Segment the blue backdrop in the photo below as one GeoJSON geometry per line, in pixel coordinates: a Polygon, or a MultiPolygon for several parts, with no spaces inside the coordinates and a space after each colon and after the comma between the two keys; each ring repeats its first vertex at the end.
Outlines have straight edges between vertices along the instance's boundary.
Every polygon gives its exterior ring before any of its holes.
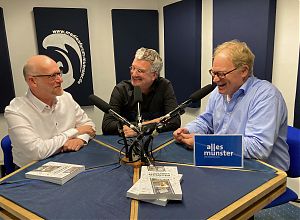
{"type": "Polygon", "coordinates": [[[134,58],[136,50],[142,47],[150,48],[154,49],[159,53],[159,45],[158,22],[158,10],[148,10],[116,9],[112,9],[112,19],[113,37],[114,51],[115,65],[116,83],[119,83],[120,81],[130,79],[129,68],[134,58]]]}
{"type": "MultiPolygon", "coordinates": [[[[0,60],[0,79],[1,77],[0,84],[1,91],[0,106],[0,113],[3,113],[6,106],[9,104],[10,100],[14,98],[15,96],[14,86],[13,81],[11,67],[7,42],[3,12],[3,10],[0,6],[0,60]]],[[[22,70],[20,70],[18,74],[22,74],[22,70]]]]}
{"type": "Polygon", "coordinates": [[[89,33],[87,17],[87,10],[78,8],[44,8],[36,7],[33,8],[35,23],[38,48],[39,54],[44,54],[54,59],[63,68],[63,88],[72,94],[75,100],[81,105],[90,105],[88,96],[93,93],[93,88],[91,68],[89,33]]]}
{"type": "Polygon", "coordinates": [[[261,79],[265,79],[271,82],[272,80],[273,53],[274,43],[275,26],[276,4],[276,0],[225,0],[213,0],[213,46],[214,48],[221,43],[229,40],[236,39],[246,42],[256,56],[254,66],[254,75],[261,79]]]}
{"type": "MultiPolygon", "coordinates": [[[[200,70],[201,66],[201,10],[202,0],[184,0],[186,1],[177,2],[173,4],[165,6],[163,9],[164,13],[164,34],[165,56],[165,76],[172,82],[178,103],[181,103],[187,99],[190,95],[201,87],[201,74],[200,70]]],[[[199,103],[193,106],[198,108],[199,103]]]]}

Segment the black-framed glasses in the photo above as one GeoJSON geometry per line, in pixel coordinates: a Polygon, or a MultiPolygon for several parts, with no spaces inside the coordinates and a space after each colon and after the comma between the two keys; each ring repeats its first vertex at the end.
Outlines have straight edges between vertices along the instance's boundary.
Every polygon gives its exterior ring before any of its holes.
{"type": "Polygon", "coordinates": [[[237,69],[238,68],[235,68],[227,72],[215,72],[211,69],[209,70],[209,74],[214,78],[216,76],[218,76],[218,78],[223,79],[225,78],[227,74],[231,73],[237,69]]]}
{"type": "Polygon", "coordinates": [[[145,73],[149,72],[144,69],[138,68],[137,68],[133,66],[131,66],[129,67],[130,71],[130,72],[134,72],[135,70],[139,73],[145,73]]]}
{"type": "Polygon", "coordinates": [[[31,75],[34,77],[47,77],[51,80],[53,81],[57,79],[57,77],[62,77],[62,71],[59,72],[51,74],[39,75],[31,75]]]}

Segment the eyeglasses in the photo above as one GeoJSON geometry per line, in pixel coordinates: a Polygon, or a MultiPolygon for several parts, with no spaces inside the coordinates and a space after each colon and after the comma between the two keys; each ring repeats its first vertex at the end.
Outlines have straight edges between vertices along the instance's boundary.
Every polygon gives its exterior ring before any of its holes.
{"type": "Polygon", "coordinates": [[[236,70],[238,68],[235,68],[227,72],[215,72],[211,69],[209,70],[209,74],[214,78],[216,76],[218,76],[218,78],[223,79],[227,76],[226,75],[236,70]]]}
{"type": "Polygon", "coordinates": [[[31,75],[34,77],[47,77],[52,81],[56,80],[58,76],[59,77],[62,77],[62,72],[57,72],[57,73],[42,75],[31,75]]]}
{"type": "Polygon", "coordinates": [[[130,72],[134,72],[135,70],[139,73],[144,73],[149,72],[144,69],[133,67],[135,66],[131,66],[129,67],[130,71],[130,72]]]}

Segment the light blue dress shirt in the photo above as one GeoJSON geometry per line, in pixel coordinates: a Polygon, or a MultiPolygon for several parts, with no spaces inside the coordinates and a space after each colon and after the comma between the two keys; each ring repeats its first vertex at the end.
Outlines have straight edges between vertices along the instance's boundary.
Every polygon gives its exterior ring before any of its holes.
{"type": "Polygon", "coordinates": [[[286,142],[287,130],[287,108],[284,100],[279,90],[268,81],[258,79],[252,76],[234,93],[231,100],[227,101],[226,96],[219,93],[217,87],[211,94],[209,100],[208,105],[204,113],[200,115],[193,121],[187,124],[186,127],[190,133],[215,134],[243,134],[244,157],[258,159],[263,161],[285,171],[289,169],[290,160],[288,150],[288,146],[286,142]]]}

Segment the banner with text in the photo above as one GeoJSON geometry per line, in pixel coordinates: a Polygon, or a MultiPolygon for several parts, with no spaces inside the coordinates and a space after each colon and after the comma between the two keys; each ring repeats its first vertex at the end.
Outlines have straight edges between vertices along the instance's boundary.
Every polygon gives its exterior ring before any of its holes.
{"type": "Polygon", "coordinates": [[[194,166],[215,166],[236,167],[243,167],[243,146],[242,135],[216,135],[196,134],[194,138],[194,166]]]}
{"type": "Polygon", "coordinates": [[[90,105],[88,96],[93,93],[93,88],[91,68],[89,33],[87,15],[87,10],[79,8],[52,8],[37,7],[33,8],[36,30],[38,48],[39,54],[43,54],[48,56],[55,60],[62,69],[63,73],[63,86],[64,90],[71,93],[76,101],[81,105],[90,105]]]}

